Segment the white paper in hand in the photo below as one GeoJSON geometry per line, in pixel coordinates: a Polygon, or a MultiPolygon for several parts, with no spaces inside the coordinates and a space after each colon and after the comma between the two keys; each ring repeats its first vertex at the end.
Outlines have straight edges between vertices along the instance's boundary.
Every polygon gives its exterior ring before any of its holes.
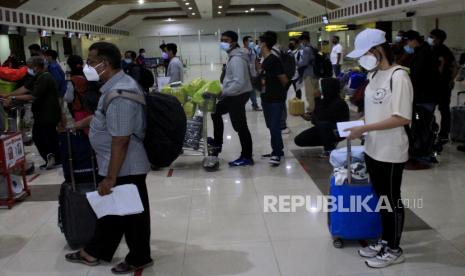
{"type": "Polygon", "coordinates": [[[364,125],[364,121],[360,120],[359,121],[355,121],[341,122],[337,123],[337,127],[338,131],[340,137],[345,138],[349,136],[350,135],[350,131],[344,131],[353,127],[362,126],[364,125]]]}
{"type": "Polygon", "coordinates": [[[133,184],[127,184],[114,187],[111,194],[103,197],[98,194],[98,192],[90,192],[86,194],[88,200],[92,208],[96,214],[99,219],[105,216],[110,215],[115,215],[122,216],[142,213],[144,210],[140,196],[136,186],[133,184]]]}

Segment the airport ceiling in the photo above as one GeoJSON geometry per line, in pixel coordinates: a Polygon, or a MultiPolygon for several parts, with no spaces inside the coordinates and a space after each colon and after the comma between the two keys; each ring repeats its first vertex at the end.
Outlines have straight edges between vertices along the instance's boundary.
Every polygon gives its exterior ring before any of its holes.
{"type": "Polygon", "coordinates": [[[87,22],[115,27],[129,30],[144,22],[165,21],[169,18],[173,20],[180,20],[188,18],[195,19],[206,19],[214,17],[245,16],[272,16],[287,23],[294,22],[302,18],[323,13],[327,10],[331,10],[343,6],[358,2],[361,0],[78,0],[1,0],[0,6],[25,10],[87,22]]]}

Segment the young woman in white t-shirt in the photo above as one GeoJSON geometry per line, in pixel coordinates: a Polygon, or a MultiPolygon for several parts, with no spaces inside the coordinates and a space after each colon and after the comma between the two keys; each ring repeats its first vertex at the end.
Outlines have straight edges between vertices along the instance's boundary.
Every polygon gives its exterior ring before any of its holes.
{"type": "Polygon", "coordinates": [[[376,194],[388,200],[392,210],[380,210],[382,225],[382,239],[378,242],[359,250],[359,254],[366,259],[366,265],[375,268],[383,268],[393,264],[402,263],[405,259],[402,250],[399,246],[404,223],[404,211],[401,199],[401,185],[404,165],[408,158],[409,141],[405,128],[411,122],[413,99],[413,88],[408,74],[402,67],[395,64],[394,55],[389,45],[386,41],[384,32],[376,29],[367,29],[358,35],[355,42],[355,50],[347,56],[351,58],[358,58],[360,65],[370,72],[368,85],[365,92],[365,126],[350,128],[351,133],[348,139],[358,139],[366,132],[365,155],[367,169],[376,194]]]}

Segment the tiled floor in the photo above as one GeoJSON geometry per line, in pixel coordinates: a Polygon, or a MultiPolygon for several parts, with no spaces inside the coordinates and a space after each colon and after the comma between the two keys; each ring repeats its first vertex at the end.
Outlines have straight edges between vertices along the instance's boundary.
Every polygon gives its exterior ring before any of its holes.
{"type": "MultiPolygon", "coordinates": [[[[449,275],[465,275],[465,155],[455,151],[453,146],[448,146],[441,159],[441,164],[432,170],[406,173],[403,186],[403,196],[409,198],[423,198],[424,208],[412,210],[430,226],[432,230],[405,232],[402,243],[407,259],[405,263],[381,270],[373,270],[366,267],[356,253],[357,244],[350,244],[342,249],[335,249],[327,229],[326,215],[322,213],[308,213],[301,210],[295,213],[272,214],[263,212],[263,195],[319,195],[320,191],[290,152],[294,148],[293,137],[308,126],[300,118],[290,117],[288,122],[293,133],[285,136],[286,159],[280,168],[270,168],[266,162],[257,158],[260,154],[269,152],[269,140],[262,114],[249,111],[248,116],[250,128],[253,134],[256,165],[249,168],[229,169],[226,162],[238,156],[239,144],[229,122],[226,122],[225,137],[230,134],[231,140],[226,138],[220,172],[208,173],[201,168],[201,157],[183,157],[175,163],[173,177],[167,177],[167,170],[151,173],[148,182],[152,219],[152,254],[155,260],[155,266],[144,271],[143,275],[200,276],[233,275],[272,276],[276,275],[291,276],[329,275],[380,276],[420,275],[424,276],[449,275]]],[[[69,251],[64,238],[56,225],[57,215],[57,201],[38,202],[26,201],[9,210],[0,210],[0,276],[23,275],[110,275],[111,264],[90,268],[65,262],[64,254],[69,251]]],[[[57,184],[63,182],[59,170],[40,174],[30,185],[57,184]]],[[[121,259],[128,251],[123,241],[115,257],[114,263],[121,259]]],[[[220,72],[216,66],[213,73],[207,65],[202,74],[215,78],[220,72]]],[[[199,75],[199,68],[193,68],[195,75],[199,75]]]]}

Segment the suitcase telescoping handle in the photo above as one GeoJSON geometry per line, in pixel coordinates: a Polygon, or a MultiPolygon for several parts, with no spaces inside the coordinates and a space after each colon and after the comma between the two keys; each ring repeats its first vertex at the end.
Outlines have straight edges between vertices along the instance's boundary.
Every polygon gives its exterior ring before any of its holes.
{"type": "MultiPolygon", "coordinates": [[[[72,129],[68,129],[66,130],[67,140],[68,159],[71,178],[71,182],[72,190],[76,192],[76,182],[74,173],[74,169],[72,153],[71,138],[71,134],[73,131],[72,129]]],[[[93,151],[92,150],[91,156],[92,174],[93,178],[94,188],[97,189],[96,167],[95,164],[95,155],[93,151]]]]}
{"type": "Polygon", "coordinates": [[[351,140],[347,138],[346,141],[347,139],[347,180],[349,185],[352,184],[352,173],[351,166],[352,162],[351,145],[351,140]]]}
{"type": "Polygon", "coordinates": [[[465,91],[461,91],[457,93],[457,106],[461,105],[460,104],[460,97],[461,95],[465,95],[465,91]]]}

